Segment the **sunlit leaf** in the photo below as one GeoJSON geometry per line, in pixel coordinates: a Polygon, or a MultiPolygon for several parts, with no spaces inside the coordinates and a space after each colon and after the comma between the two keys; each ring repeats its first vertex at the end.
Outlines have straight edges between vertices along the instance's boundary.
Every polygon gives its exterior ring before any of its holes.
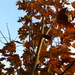
{"type": "Polygon", "coordinates": [[[72,45],[72,47],[74,47],[75,49],[75,41],[72,45]]]}
{"type": "Polygon", "coordinates": [[[72,7],[75,8],[75,1],[71,3],[72,7]]]}

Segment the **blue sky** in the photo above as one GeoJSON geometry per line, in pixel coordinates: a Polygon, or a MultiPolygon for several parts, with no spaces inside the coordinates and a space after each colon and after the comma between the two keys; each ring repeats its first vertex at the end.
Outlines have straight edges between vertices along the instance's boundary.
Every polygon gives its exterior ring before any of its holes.
{"type": "MultiPolygon", "coordinates": [[[[8,33],[6,23],[8,23],[9,31],[10,29],[11,38],[14,40],[15,39],[17,35],[17,31],[22,25],[22,23],[18,23],[17,20],[18,22],[18,17],[20,17],[24,15],[26,13],[21,10],[17,10],[18,8],[18,6],[16,6],[16,2],[19,0],[0,0],[0,28],[1,32],[6,36],[4,37],[8,37],[8,33]]],[[[2,43],[0,43],[0,48],[2,48],[2,43]]],[[[5,41],[1,38],[0,38],[3,42],[7,42],[5,41]]],[[[0,37],[3,37],[1,35],[0,33],[0,37]]]]}

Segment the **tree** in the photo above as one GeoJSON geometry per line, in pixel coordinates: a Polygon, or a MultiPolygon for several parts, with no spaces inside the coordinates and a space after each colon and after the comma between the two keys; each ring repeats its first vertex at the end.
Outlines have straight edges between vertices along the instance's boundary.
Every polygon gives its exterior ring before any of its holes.
{"type": "MultiPolygon", "coordinates": [[[[1,50],[0,48],[0,52],[4,57],[5,58],[0,58],[0,73],[2,75],[6,75],[6,74],[10,75],[12,74],[14,75],[16,69],[17,74],[20,75],[56,75],[54,74],[61,75],[73,75],[75,72],[75,59],[71,57],[71,55],[75,55],[75,53],[72,53],[70,48],[69,47],[71,46],[75,48],[75,43],[71,44],[75,39],[75,29],[74,27],[75,23],[73,23],[75,16],[75,10],[67,11],[64,5],[69,5],[70,3],[69,3],[65,0],[30,0],[32,1],[27,0],[23,0],[21,1],[17,1],[18,9],[19,10],[21,10],[25,11],[26,14],[22,17],[19,18],[18,22],[22,22],[23,25],[20,29],[19,27],[18,33],[20,40],[21,41],[16,41],[16,40],[5,43],[5,45],[1,50]],[[23,44],[23,47],[25,47],[25,49],[22,56],[21,57],[23,60],[20,59],[19,54],[14,54],[16,51],[16,43],[23,44]],[[1,61],[5,60],[5,59],[11,63],[11,67],[7,68],[4,68],[5,65],[1,62],[1,61]],[[2,68],[3,69],[8,72],[4,73],[2,72],[2,68]],[[68,19],[67,15],[71,15],[70,19],[69,17],[68,19]],[[28,39],[25,42],[25,40],[27,37],[28,39]],[[55,43],[53,46],[53,42],[55,43]],[[57,40],[54,39],[58,38],[57,39],[57,40]],[[20,42],[24,41],[23,42],[23,43],[20,42]]],[[[71,3],[73,7],[74,9],[75,7],[75,2],[73,2],[71,3]]],[[[4,35],[2,35],[5,39],[4,35]]]]}

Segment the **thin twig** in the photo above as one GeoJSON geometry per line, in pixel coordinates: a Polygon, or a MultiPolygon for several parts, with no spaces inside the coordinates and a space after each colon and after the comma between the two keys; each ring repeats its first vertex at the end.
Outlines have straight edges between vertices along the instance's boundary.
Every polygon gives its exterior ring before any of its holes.
{"type": "Polygon", "coordinates": [[[13,64],[18,74],[19,75],[21,75],[14,62],[12,61],[13,64]]]}
{"type": "Polygon", "coordinates": [[[3,43],[0,39],[0,42],[4,44],[5,45],[5,43],[3,43]]]}
{"type": "Polygon", "coordinates": [[[14,40],[16,40],[18,36],[18,33],[16,37],[14,40]]]}
{"type": "MultiPolygon", "coordinates": [[[[32,0],[31,1],[31,8],[30,19],[31,21],[30,22],[30,26],[29,39],[29,46],[30,58],[30,66],[32,63],[33,56],[32,56],[30,47],[31,47],[30,41],[32,38],[32,46],[33,48],[33,44],[32,33],[33,33],[32,28],[33,28],[32,25],[32,12],[33,14],[32,9],[32,0]]],[[[29,68],[29,74],[31,70],[31,65],[29,68]]]]}
{"type": "MultiPolygon", "coordinates": [[[[45,19],[44,15],[42,15],[42,35],[44,32],[44,19],[45,19]]],[[[45,10],[45,4],[44,6],[43,13],[45,10]]]]}
{"type": "Polygon", "coordinates": [[[62,75],[73,65],[75,61],[73,61],[65,70],[61,75],[62,75]]]}
{"type": "Polygon", "coordinates": [[[9,36],[9,40],[11,41],[10,30],[9,32],[8,24],[6,23],[9,36]]]}
{"type": "Polygon", "coordinates": [[[1,31],[0,32],[1,34],[8,44],[8,42],[7,40],[1,31]]]}

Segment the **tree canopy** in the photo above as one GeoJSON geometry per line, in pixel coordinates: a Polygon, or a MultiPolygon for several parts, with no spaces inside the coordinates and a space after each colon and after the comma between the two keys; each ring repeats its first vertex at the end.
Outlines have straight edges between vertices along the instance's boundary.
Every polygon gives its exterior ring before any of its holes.
{"type": "MultiPolygon", "coordinates": [[[[0,58],[0,75],[11,75],[11,74],[15,75],[16,72],[17,74],[18,75],[74,75],[75,73],[75,58],[74,58],[70,55],[75,55],[75,53],[71,52],[70,46],[71,47],[75,48],[75,41],[74,43],[75,37],[75,25],[74,21],[75,15],[75,1],[70,2],[66,0],[23,0],[21,1],[17,1],[16,5],[18,6],[18,10],[23,10],[25,13],[24,17],[20,17],[18,21],[19,23],[20,21],[23,25],[23,26],[19,28],[18,33],[20,41],[14,40],[11,41],[10,38],[10,32],[9,34],[9,38],[10,42],[4,43],[5,45],[1,50],[0,48],[0,53],[5,57],[2,57],[0,58]],[[23,53],[21,57],[20,58],[19,54],[16,54],[16,43],[21,44],[26,48],[23,51],[22,49],[23,53]],[[10,62],[10,67],[8,68],[4,68],[5,66],[5,64],[1,62],[1,61],[6,60],[10,62]],[[73,10],[71,10],[67,7],[64,6],[67,5],[71,5],[73,8],[73,10]],[[7,71],[5,72],[1,71],[3,70],[7,71]],[[73,43],[73,44],[71,43],[72,41],[73,43]]],[[[6,40],[5,36],[0,32],[5,40],[6,40]]]]}

